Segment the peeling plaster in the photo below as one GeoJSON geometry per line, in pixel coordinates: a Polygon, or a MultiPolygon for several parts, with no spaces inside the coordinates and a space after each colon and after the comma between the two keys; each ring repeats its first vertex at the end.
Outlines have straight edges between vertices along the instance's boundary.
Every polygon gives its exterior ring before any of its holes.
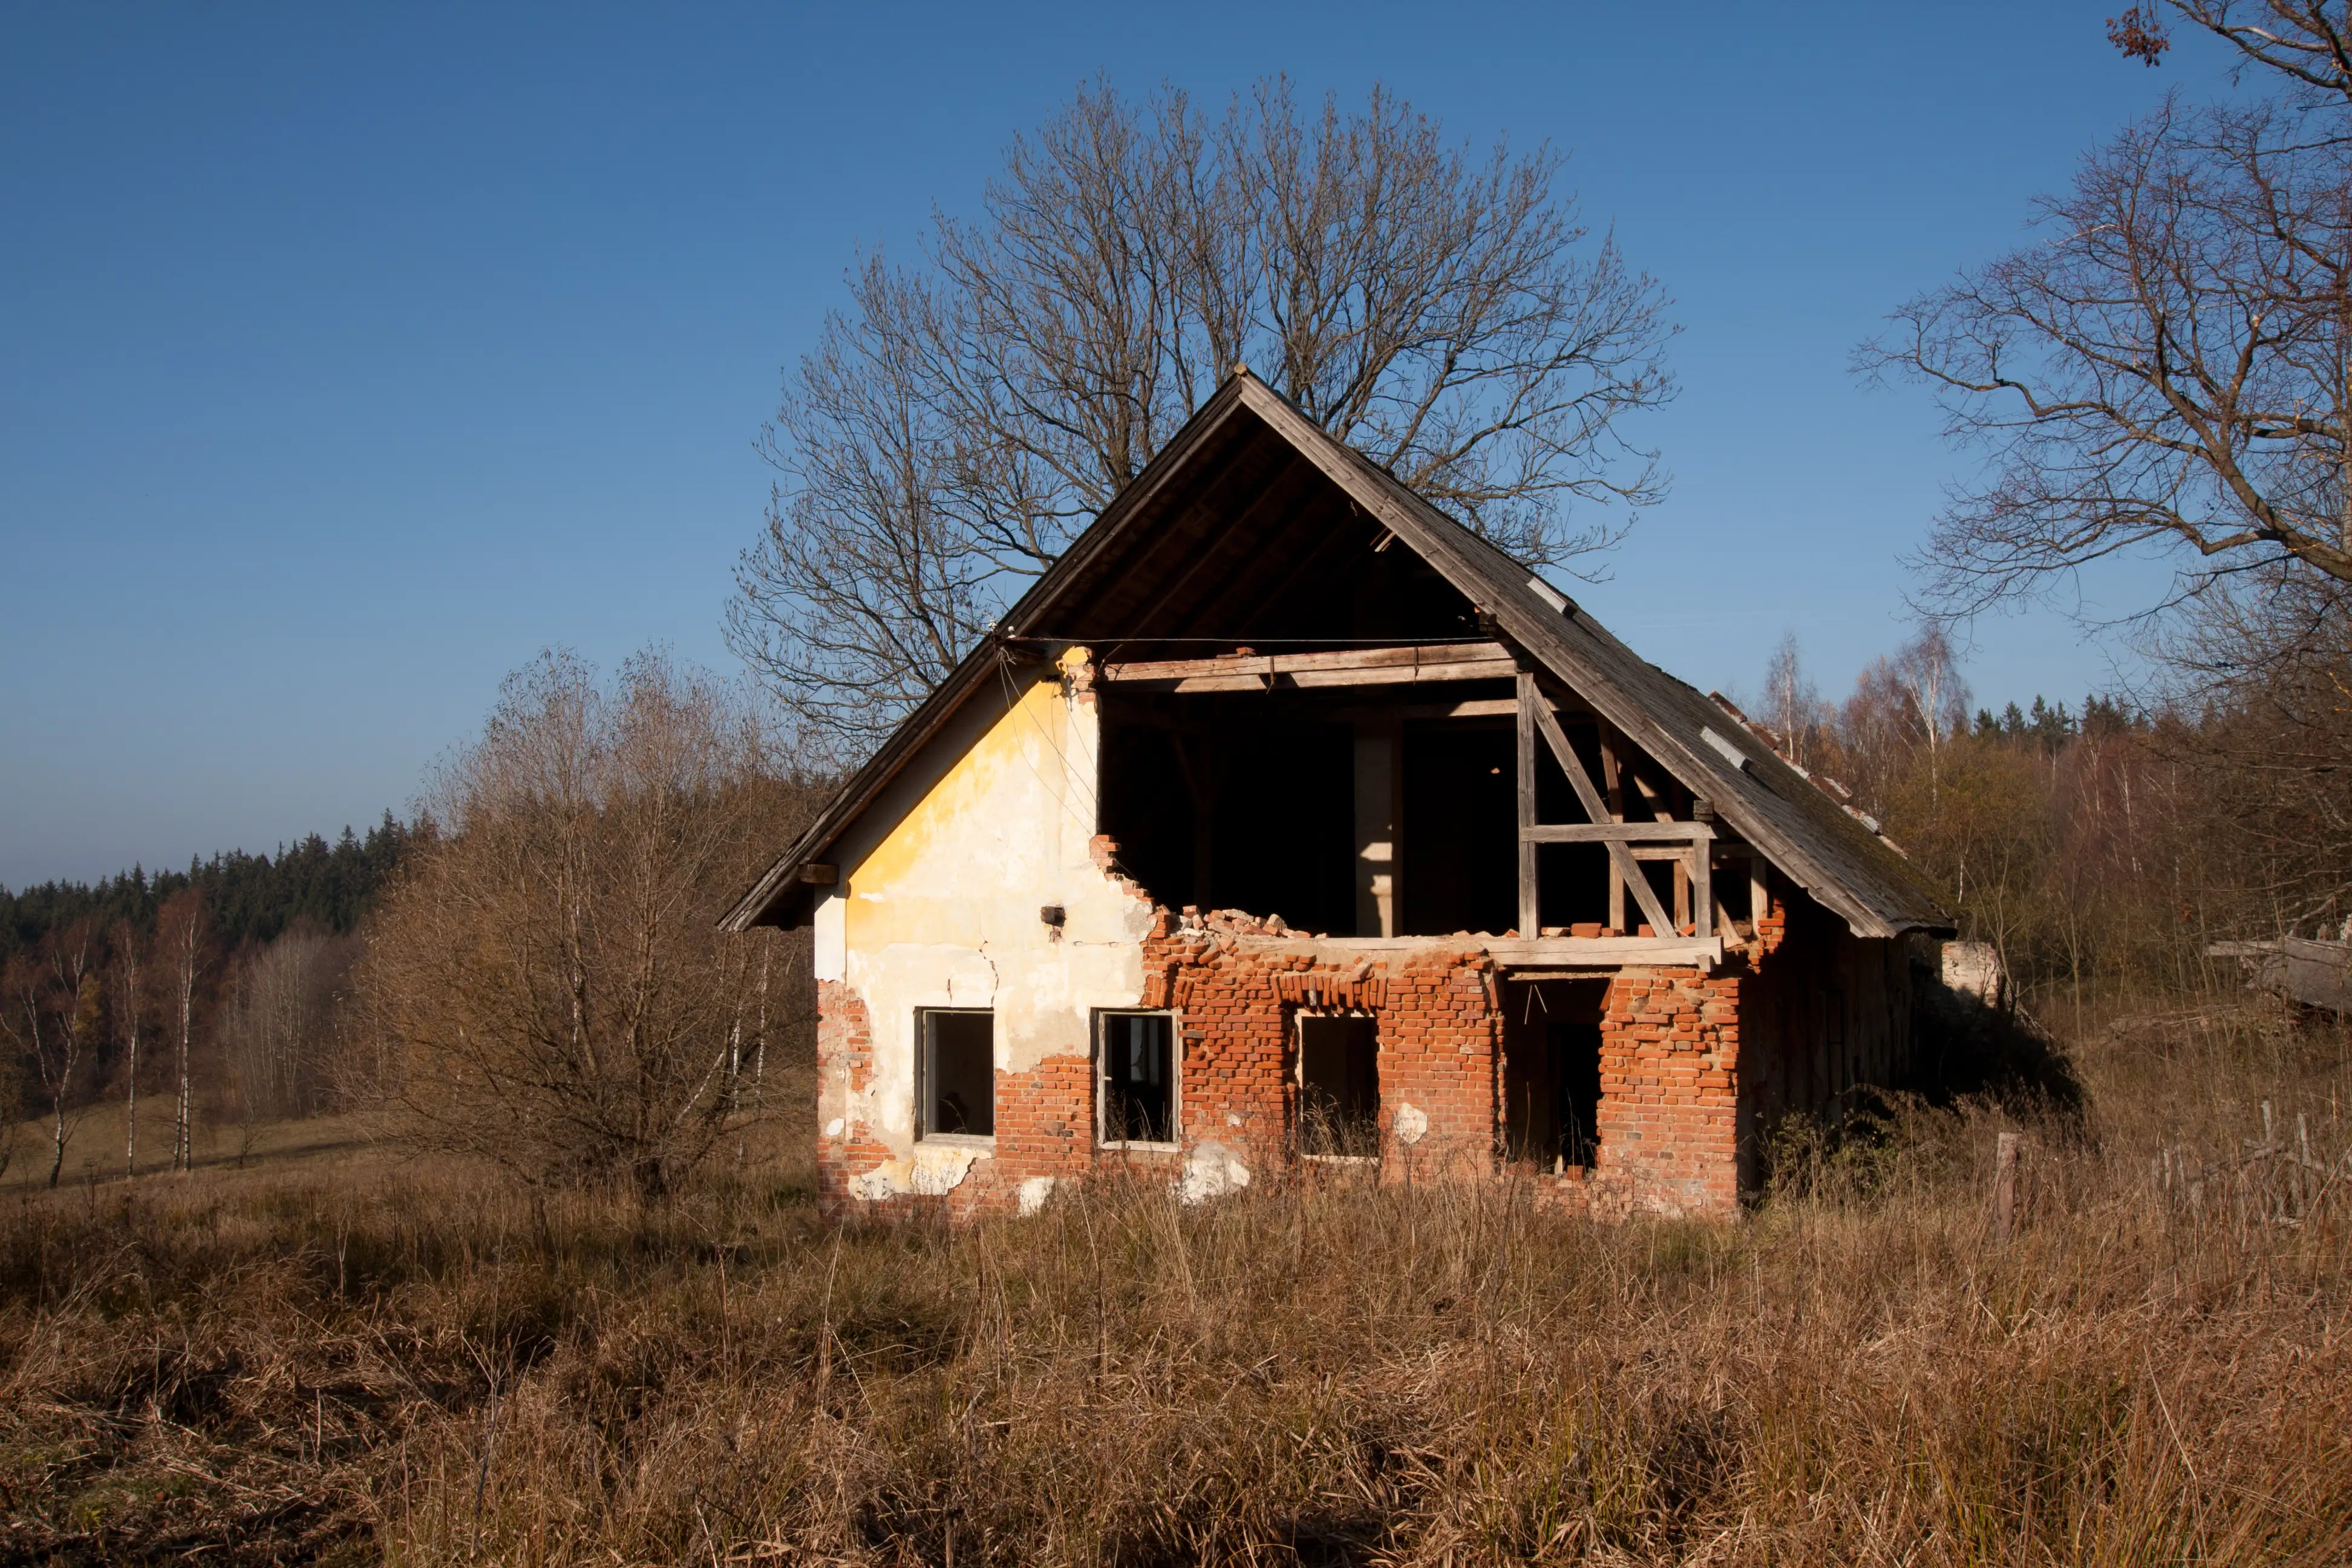
{"type": "Polygon", "coordinates": [[[1401,1102],[1393,1119],[1393,1131],[1399,1141],[1408,1145],[1417,1144],[1428,1131],[1429,1120],[1425,1111],[1409,1102],[1401,1102]]]}
{"type": "Polygon", "coordinates": [[[978,699],[940,733],[835,848],[843,880],[816,904],[815,959],[820,978],[837,978],[865,1002],[872,1030],[871,1076],[862,1105],[853,1103],[845,1082],[820,1085],[821,1112],[858,1123],[915,1171],[914,1079],[920,1008],[987,1007],[995,1013],[995,1067],[1000,1073],[1029,1073],[1045,1058],[1090,1058],[1092,1010],[1139,1005],[1143,990],[1142,945],[1154,916],[1149,902],[1095,862],[1099,719],[1082,662],[1066,654],[1055,676],[1035,679],[1002,703],[978,699]],[[1064,910],[1058,931],[1039,918],[1047,905],[1064,910]]]}
{"type": "Polygon", "coordinates": [[[1212,1142],[1199,1144],[1188,1153],[1177,1190],[1181,1201],[1189,1205],[1208,1201],[1249,1186],[1252,1173],[1222,1143],[1212,1142]]]}
{"type": "Polygon", "coordinates": [[[1055,1178],[1050,1175],[1031,1178],[1021,1183],[1018,1189],[1018,1211],[1023,1215],[1034,1215],[1041,1210],[1055,1187],[1055,1178]]]}
{"type": "Polygon", "coordinates": [[[963,1184],[977,1160],[990,1157],[983,1152],[968,1147],[924,1143],[916,1145],[910,1157],[890,1160],[850,1180],[853,1195],[876,1203],[904,1194],[941,1197],[963,1184]]]}

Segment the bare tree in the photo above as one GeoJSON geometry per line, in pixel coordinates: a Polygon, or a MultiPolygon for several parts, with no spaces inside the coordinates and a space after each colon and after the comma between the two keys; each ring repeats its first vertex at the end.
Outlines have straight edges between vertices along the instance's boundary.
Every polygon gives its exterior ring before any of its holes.
{"type": "Polygon", "coordinates": [[[176,1085],[173,1169],[183,1171],[193,1168],[191,1059],[197,982],[211,959],[208,918],[203,893],[193,886],[182,889],[164,903],[159,914],[156,950],[167,970],[167,982],[175,1016],[176,1085]]]}
{"type": "MultiPolygon", "coordinates": [[[[49,1033],[46,1024],[48,1008],[45,971],[33,953],[20,952],[9,956],[0,973],[0,988],[5,988],[5,998],[0,998],[0,1031],[4,1031],[12,1047],[8,1088],[12,1099],[29,1111],[22,1064],[34,1064],[34,1071],[46,1079],[49,1033]]],[[[8,1108],[13,1113],[18,1107],[13,1103],[8,1108]]]]}
{"type": "Polygon", "coordinates": [[[1967,728],[1969,689],[1962,674],[1948,632],[1941,624],[1931,621],[1896,652],[1889,667],[1906,696],[1933,763],[1947,739],[1967,728]]]}
{"type": "Polygon", "coordinates": [[[390,1032],[399,1055],[393,1093],[408,1135],[422,1144],[491,1160],[532,1181],[620,1180],[649,1200],[667,1194],[751,1110],[740,1082],[746,997],[755,998],[765,931],[746,939],[718,931],[714,921],[757,871],[765,848],[789,835],[805,793],[767,773],[764,738],[751,707],[727,687],[650,655],[633,659],[608,689],[569,656],[553,655],[509,680],[484,733],[443,770],[429,802],[437,832],[423,836],[378,911],[362,972],[364,1013],[390,1032]]]}
{"type": "Polygon", "coordinates": [[[1964,613],[2116,552],[2149,549],[2185,553],[2193,589],[2212,575],[2292,563],[2352,581],[2352,149],[2330,140],[2305,141],[2276,110],[2192,111],[2170,105],[2085,160],[2072,192],[2041,205],[2046,238],[1903,307],[1894,331],[1864,352],[1866,365],[1899,368],[1938,391],[1950,436],[1990,452],[1989,479],[1958,493],[1929,543],[1930,590],[1941,608],[1964,613]]]}
{"type": "Polygon", "coordinates": [[[103,1012],[97,936],[90,921],[85,918],[47,933],[37,952],[12,957],[5,970],[7,1034],[31,1061],[49,1102],[54,1160],[47,1184],[54,1189],[60,1181],[65,1152],[70,1135],[74,1092],[79,1084],[84,1058],[102,1023],[103,1012]]]}
{"type": "Polygon", "coordinates": [[[134,927],[127,921],[119,921],[113,929],[110,942],[115,961],[116,1002],[112,1012],[119,1037],[125,1049],[124,1085],[126,1115],[125,1178],[135,1178],[137,1152],[137,1096],[142,1021],[144,1010],[142,943],[134,927]]]}
{"type": "MultiPolygon", "coordinates": [[[[2320,0],[2168,0],[2168,7],[2188,23],[2223,40],[2244,56],[2244,61],[2277,73],[2294,88],[2305,103],[2352,99],[2352,21],[2341,5],[2320,0]]],[[[2125,55],[2156,65],[2170,44],[2154,3],[2136,5],[2110,24],[2109,37],[2125,55]]]]}
{"type": "Polygon", "coordinates": [[[766,452],[782,474],[761,542],[741,559],[729,640],[801,716],[855,747],[870,743],[972,647],[995,616],[1144,465],[1238,363],[1247,362],[1317,421],[1533,564],[1573,563],[1622,531],[1619,510],[1655,500],[1662,483],[1654,456],[1624,439],[1621,417],[1670,397],[1662,292],[1579,223],[1551,150],[1473,155],[1382,89],[1357,113],[1303,113],[1286,81],[1265,82],[1213,122],[1173,89],[1140,104],[1098,86],[1008,151],[974,220],[937,216],[917,268],[865,258],[850,276],[851,302],[791,377],[766,452]]]}
{"type": "MultiPolygon", "coordinates": [[[[1966,613],[2120,552],[2157,552],[2182,561],[2181,593],[2199,593],[2235,574],[2285,568],[2352,582],[2352,133],[2341,8],[2283,0],[2250,6],[2209,0],[2178,0],[2172,11],[2235,46],[2245,62],[2277,73],[2285,91],[2250,108],[2192,109],[2176,100],[2084,158],[2071,191],[2037,204],[2041,239],[1906,304],[1858,360],[1865,369],[1903,373],[1936,390],[1952,437],[1989,455],[1985,479],[1962,489],[1938,522],[1927,554],[1931,597],[1940,609],[1966,613]]],[[[2125,53],[2155,63],[2169,43],[2149,5],[2114,20],[2109,31],[2125,53]]]]}

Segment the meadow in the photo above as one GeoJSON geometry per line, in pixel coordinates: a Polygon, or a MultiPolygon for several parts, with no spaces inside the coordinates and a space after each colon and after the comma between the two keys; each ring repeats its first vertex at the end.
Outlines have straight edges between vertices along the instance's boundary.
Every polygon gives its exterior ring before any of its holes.
{"type": "Polygon", "coordinates": [[[1890,1101],[1832,1140],[1782,1139],[1770,1189],[1740,1223],[1584,1224],[1537,1212],[1521,1187],[1259,1184],[1224,1201],[1182,1208],[1162,1185],[1110,1175],[1030,1216],[950,1228],[824,1224],[813,1210],[806,1119],[769,1127],[670,1203],[520,1188],[447,1159],[407,1160],[349,1128],[280,1127],[184,1177],[102,1178],[102,1160],[54,1193],[13,1182],[0,1196],[0,1560],[15,1563],[2339,1563],[2352,1559],[2352,1046],[2342,1029],[2240,996],[2057,1009],[2083,1104],[1890,1101]],[[2023,1135],[2016,1219],[2003,1236],[1988,1200],[1999,1132],[2023,1135]]]}

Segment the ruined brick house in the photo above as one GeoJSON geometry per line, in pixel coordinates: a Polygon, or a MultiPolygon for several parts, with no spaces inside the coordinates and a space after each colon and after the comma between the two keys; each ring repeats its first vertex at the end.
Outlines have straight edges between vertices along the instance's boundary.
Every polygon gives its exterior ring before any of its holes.
{"type": "Polygon", "coordinates": [[[1915,979],[1948,920],[1895,849],[1729,709],[1641,659],[1562,595],[1237,372],[841,791],[726,919],[730,926],[811,925],[819,994],[819,1172],[826,1208],[1029,1206],[1110,1163],[1153,1169],[1201,1196],[1291,1162],[1375,1162],[1381,1177],[1512,1173],[1561,1205],[1600,1213],[1732,1213],[1767,1129],[1785,1112],[1826,1112],[1850,1087],[1904,1071],[1915,979]]]}

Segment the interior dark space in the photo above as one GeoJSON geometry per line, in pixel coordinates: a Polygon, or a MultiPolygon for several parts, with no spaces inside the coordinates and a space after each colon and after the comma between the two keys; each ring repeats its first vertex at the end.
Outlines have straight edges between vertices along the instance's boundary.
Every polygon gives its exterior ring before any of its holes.
{"type": "Polygon", "coordinates": [[[1185,718],[1172,721],[1147,711],[1106,722],[1101,817],[1105,831],[1118,844],[1120,867],[1167,907],[1235,908],[1264,917],[1279,913],[1295,929],[1350,935],[1355,924],[1351,731],[1344,725],[1266,709],[1265,698],[1179,698],[1185,718]]]}
{"type": "Polygon", "coordinates": [[[1546,1170],[1592,1165],[1598,1146],[1597,1110],[1600,1096],[1601,1020],[1607,983],[1599,981],[1516,983],[1506,988],[1505,1051],[1506,1142],[1510,1159],[1533,1163],[1546,1170]]]}
{"type": "Polygon", "coordinates": [[[1446,934],[1457,931],[1502,932],[1517,923],[1517,786],[1515,731],[1507,721],[1407,724],[1404,731],[1403,805],[1402,816],[1402,935],[1446,934]]]}
{"type": "Polygon", "coordinates": [[[1299,1136],[1302,1152],[1316,1154],[1377,1154],[1379,1090],[1377,1023],[1369,1015],[1300,1015],[1297,1019],[1299,1080],[1299,1136]]]}

